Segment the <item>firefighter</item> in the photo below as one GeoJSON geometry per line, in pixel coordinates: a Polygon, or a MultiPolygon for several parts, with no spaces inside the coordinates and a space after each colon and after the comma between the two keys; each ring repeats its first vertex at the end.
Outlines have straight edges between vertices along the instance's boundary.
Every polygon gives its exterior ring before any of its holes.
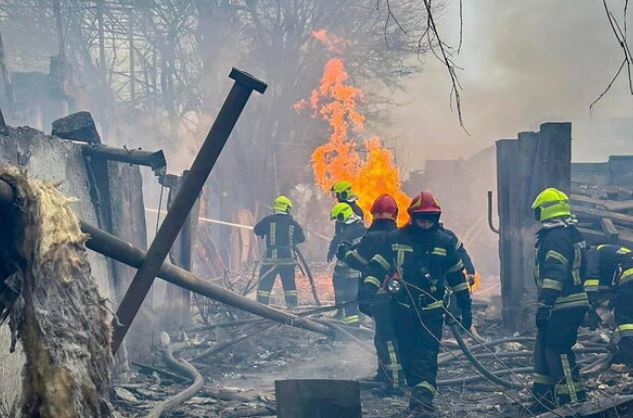
{"type": "Polygon", "coordinates": [[[579,370],[572,347],[576,342],[578,329],[589,307],[587,295],[583,290],[582,278],[586,268],[586,243],[575,226],[577,222],[572,215],[569,199],[565,193],[555,188],[547,188],[538,195],[532,205],[536,220],[541,223],[541,229],[537,232],[535,274],[538,296],[536,316],[537,337],[534,358],[535,373],[532,392],[534,400],[530,408],[530,413],[539,413],[562,405],[586,400],[586,394],[579,377],[579,370]]]}
{"type": "Polygon", "coordinates": [[[466,330],[472,326],[471,300],[467,282],[463,272],[463,263],[456,251],[452,237],[440,230],[439,221],[441,210],[437,201],[430,192],[422,192],[413,199],[408,209],[410,220],[409,224],[389,234],[383,247],[370,261],[359,295],[362,312],[372,313],[375,309],[376,295],[381,288],[391,292],[391,309],[400,359],[407,383],[411,387],[410,418],[435,417],[433,402],[436,391],[437,359],[443,329],[445,287],[449,286],[455,294],[461,313],[461,324],[466,330]]]}
{"type": "Polygon", "coordinates": [[[340,203],[346,203],[350,205],[354,211],[354,213],[362,219],[363,221],[364,217],[364,213],[357,203],[358,198],[353,192],[351,183],[347,181],[337,181],[331,188],[332,196],[340,203]]]}
{"type": "Polygon", "coordinates": [[[602,244],[587,250],[587,264],[586,277],[584,281],[584,289],[593,308],[605,303],[614,309],[614,315],[619,337],[618,349],[613,359],[613,363],[622,363],[633,368],[633,254],[630,249],[618,245],[602,244]]]}
{"type": "MultiPolygon", "coordinates": [[[[333,283],[336,305],[348,302],[354,302],[338,310],[338,315],[346,325],[358,326],[359,322],[358,307],[358,303],[356,302],[359,282],[362,276],[360,271],[349,267],[343,260],[337,260],[334,268],[333,283]]],[[[333,207],[331,214],[331,220],[336,222],[336,233],[330,244],[329,252],[335,254],[340,243],[347,243],[352,246],[358,244],[367,231],[360,218],[349,204],[345,203],[339,203],[333,207]]]]}
{"type": "MultiPolygon", "coordinates": [[[[397,344],[390,307],[390,296],[384,289],[380,289],[375,295],[372,315],[375,322],[375,334],[374,339],[378,360],[378,366],[375,378],[373,379],[384,383],[384,387],[373,392],[381,396],[399,395],[403,393],[401,387],[405,386],[404,375],[398,357],[397,344]]],[[[376,199],[371,207],[372,223],[367,232],[356,247],[352,247],[347,243],[340,244],[337,253],[337,258],[344,261],[348,266],[362,272],[366,271],[368,262],[380,249],[384,244],[387,234],[397,229],[396,221],[398,214],[398,207],[396,202],[390,195],[384,194],[376,199]]]]}
{"type": "Polygon", "coordinates": [[[295,269],[296,263],[294,246],[305,241],[303,229],[293,218],[290,213],[292,206],[292,201],[284,195],[280,195],[273,202],[273,214],[265,217],[254,226],[254,233],[260,237],[266,237],[266,252],[260,269],[257,299],[260,303],[268,304],[273,286],[277,275],[281,276],[286,304],[290,307],[297,306],[297,294],[295,280],[295,269]]]}

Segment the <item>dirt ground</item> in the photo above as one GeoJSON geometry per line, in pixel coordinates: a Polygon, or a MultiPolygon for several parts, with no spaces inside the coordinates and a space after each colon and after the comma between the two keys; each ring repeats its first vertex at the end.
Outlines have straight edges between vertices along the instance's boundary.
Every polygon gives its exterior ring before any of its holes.
{"type": "MultiPolygon", "coordinates": [[[[390,418],[407,417],[408,397],[375,397],[371,391],[374,386],[366,380],[375,373],[376,363],[374,354],[368,352],[353,341],[337,340],[309,332],[265,321],[257,321],[233,327],[207,329],[201,328],[172,337],[177,340],[185,335],[191,347],[180,351],[176,356],[187,359],[198,369],[205,379],[204,389],[191,399],[162,416],[169,417],[223,417],[227,418],[256,416],[275,417],[274,381],[286,379],[344,379],[360,381],[362,410],[364,418],[381,417],[390,418]],[[195,360],[203,351],[216,348],[207,358],[195,360]]],[[[530,403],[529,390],[531,374],[510,374],[517,385],[517,390],[504,389],[486,380],[440,387],[436,405],[439,417],[520,417],[524,409],[519,405],[530,403]]],[[[157,370],[131,366],[132,373],[119,379],[114,394],[116,407],[122,416],[137,417],[145,416],[157,404],[187,387],[187,381],[171,375],[162,360],[161,350],[156,349],[153,357],[145,362],[157,370]]],[[[489,369],[498,371],[531,366],[531,357],[525,353],[533,351],[532,341],[509,342],[485,349],[470,338],[469,344],[478,355],[483,354],[482,361],[489,369]],[[516,357],[500,357],[499,353],[519,352],[516,357]]],[[[585,379],[592,398],[633,392],[628,370],[602,370],[585,379]]],[[[477,375],[470,363],[461,356],[441,366],[438,377],[439,381],[477,375]]],[[[485,320],[484,313],[480,307],[476,316],[479,332],[487,340],[510,336],[504,333],[498,322],[485,320]]],[[[447,329],[439,358],[452,357],[458,350],[447,329]]],[[[585,345],[580,344],[575,348],[606,347],[602,342],[595,342],[597,337],[586,330],[585,345]]],[[[371,347],[371,321],[366,317],[363,326],[367,330],[356,335],[371,347]]],[[[585,366],[595,362],[601,354],[579,354],[579,361],[585,366]]]]}

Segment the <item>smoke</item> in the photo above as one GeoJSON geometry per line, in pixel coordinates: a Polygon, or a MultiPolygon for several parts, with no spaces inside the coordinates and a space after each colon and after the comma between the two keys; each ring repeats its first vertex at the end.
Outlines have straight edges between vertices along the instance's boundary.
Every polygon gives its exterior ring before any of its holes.
{"type": "MultiPolygon", "coordinates": [[[[596,145],[605,149],[605,143],[594,144],[595,133],[589,134],[583,127],[594,121],[612,120],[613,124],[619,123],[615,118],[633,118],[633,96],[629,95],[624,77],[616,82],[609,94],[589,113],[589,106],[608,84],[622,61],[622,53],[613,35],[600,1],[537,0],[528,2],[509,2],[502,0],[482,0],[475,2],[464,2],[464,44],[457,62],[464,69],[460,74],[463,90],[463,104],[466,126],[472,136],[468,136],[459,126],[456,115],[449,107],[450,84],[444,67],[429,56],[427,68],[409,86],[402,98],[407,104],[400,113],[398,126],[407,154],[417,156],[406,161],[413,168],[423,168],[425,158],[452,158],[467,156],[499,139],[516,137],[516,132],[537,129],[539,124],[546,121],[564,121],[581,122],[574,125],[574,155],[588,155],[587,148],[596,145]]],[[[459,30],[458,3],[450,3],[446,13],[441,17],[440,30],[450,44],[457,45],[459,30]]],[[[610,4],[615,15],[621,18],[623,2],[611,0],[610,4]]],[[[633,140],[628,150],[633,153],[633,140]]]]}

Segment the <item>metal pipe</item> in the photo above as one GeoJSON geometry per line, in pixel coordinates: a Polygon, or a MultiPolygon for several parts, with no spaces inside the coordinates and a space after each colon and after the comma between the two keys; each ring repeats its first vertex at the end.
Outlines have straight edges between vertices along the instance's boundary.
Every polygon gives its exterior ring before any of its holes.
{"type": "Polygon", "coordinates": [[[487,192],[488,210],[488,223],[489,227],[494,233],[499,234],[499,229],[494,226],[493,221],[492,199],[493,195],[492,190],[487,192]]]}
{"type": "Polygon", "coordinates": [[[138,165],[151,167],[155,173],[165,172],[167,164],[163,150],[153,152],[136,149],[116,148],[98,144],[92,145],[83,145],[82,148],[84,155],[92,157],[101,158],[111,161],[116,161],[138,165]]]}
{"type": "Polygon", "coordinates": [[[248,100],[253,90],[263,93],[267,89],[267,85],[246,73],[233,69],[229,76],[235,81],[216,119],[198,153],[169,211],[159,229],[149,249],[142,265],[137,272],[128,289],[117,311],[117,317],[113,324],[114,329],[112,346],[113,352],[117,351],[147,294],[168,253],[190,212],[248,100]]]}
{"type": "MultiPolygon", "coordinates": [[[[239,295],[222,287],[200,278],[188,271],[165,261],[158,272],[157,276],[173,284],[220,302],[277,322],[329,336],[334,334],[331,328],[306,318],[281,311],[239,295]]],[[[134,268],[138,268],[143,264],[146,254],[131,244],[82,221],[81,226],[82,231],[90,236],[85,245],[90,249],[134,268]]]]}

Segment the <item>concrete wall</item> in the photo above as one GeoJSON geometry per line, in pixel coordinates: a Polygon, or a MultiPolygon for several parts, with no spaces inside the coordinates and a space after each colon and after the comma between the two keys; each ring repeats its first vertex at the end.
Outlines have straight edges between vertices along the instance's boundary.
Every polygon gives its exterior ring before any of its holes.
{"type": "MultiPolygon", "coordinates": [[[[91,197],[91,175],[88,171],[80,144],[47,135],[40,131],[27,127],[11,128],[8,136],[0,135],[0,164],[10,164],[24,168],[31,176],[60,184],[59,189],[68,196],[80,199],[73,208],[81,219],[94,225],[105,225],[104,220],[99,218],[97,207],[101,203],[93,201],[91,197]]],[[[144,249],[147,247],[141,172],[138,167],[127,164],[108,162],[108,191],[107,195],[112,222],[112,233],[144,249]]],[[[95,252],[89,252],[89,259],[94,277],[103,297],[112,302],[110,308],[114,311],[134,274],[134,270],[109,260],[95,252]]],[[[0,402],[4,399],[10,401],[18,395],[20,386],[20,372],[24,359],[19,353],[8,354],[10,341],[7,324],[0,329],[0,402]]],[[[144,306],[136,320],[126,342],[129,347],[129,359],[140,359],[148,350],[154,333],[151,297],[144,306]]]]}

